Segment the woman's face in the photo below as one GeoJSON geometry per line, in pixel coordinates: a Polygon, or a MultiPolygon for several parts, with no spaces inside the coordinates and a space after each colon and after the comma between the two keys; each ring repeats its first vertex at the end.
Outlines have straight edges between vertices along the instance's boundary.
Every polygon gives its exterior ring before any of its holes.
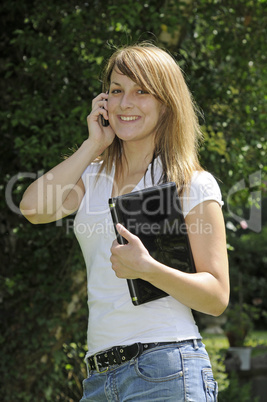
{"type": "Polygon", "coordinates": [[[125,75],[114,69],[111,75],[108,103],[109,122],[114,131],[119,138],[124,141],[142,141],[153,138],[158,121],[161,109],[161,103],[152,95],[146,92],[137,84],[125,75]]]}

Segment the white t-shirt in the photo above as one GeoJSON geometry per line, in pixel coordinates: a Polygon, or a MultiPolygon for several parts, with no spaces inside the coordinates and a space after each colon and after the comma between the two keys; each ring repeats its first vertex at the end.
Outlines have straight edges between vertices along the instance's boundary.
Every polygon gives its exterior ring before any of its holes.
{"type": "MultiPolygon", "coordinates": [[[[96,163],[91,163],[84,172],[82,176],[86,192],[76,216],[74,224],[74,230],[83,253],[87,269],[89,314],[87,339],[88,343],[88,356],[100,351],[108,349],[114,346],[127,345],[137,342],[147,343],[154,342],[178,341],[201,338],[190,308],[170,296],[138,306],[132,305],[126,279],[117,278],[111,267],[110,256],[110,248],[114,239],[116,238],[110,213],[108,203],[112,191],[115,169],[114,166],[109,177],[103,172],[96,183],[95,179],[100,165],[96,163]]],[[[192,179],[189,196],[185,195],[183,201],[184,217],[193,208],[200,203],[207,200],[215,200],[222,206],[221,193],[218,184],[212,175],[206,172],[196,172],[192,179]]],[[[133,191],[152,186],[151,169],[151,164],[146,174],[141,180],[133,191]]],[[[162,168],[158,157],[154,163],[154,183],[157,184],[161,176],[162,168]]]]}

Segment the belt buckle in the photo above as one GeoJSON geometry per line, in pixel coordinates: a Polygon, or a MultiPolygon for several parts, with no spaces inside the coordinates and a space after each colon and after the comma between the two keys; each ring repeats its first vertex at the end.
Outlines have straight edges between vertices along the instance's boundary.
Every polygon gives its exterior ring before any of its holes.
{"type": "Polygon", "coordinates": [[[108,365],[107,368],[101,371],[100,372],[100,367],[99,369],[97,358],[98,354],[94,354],[96,355],[93,355],[93,359],[95,364],[96,371],[99,373],[104,373],[108,371],[108,365]]]}

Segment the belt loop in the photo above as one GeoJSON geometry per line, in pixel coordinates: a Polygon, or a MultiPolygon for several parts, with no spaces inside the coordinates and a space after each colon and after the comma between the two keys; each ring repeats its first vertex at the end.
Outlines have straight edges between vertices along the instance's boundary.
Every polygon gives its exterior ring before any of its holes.
{"type": "Polygon", "coordinates": [[[88,360],[88,358],[85,359],[85,360],[87,372],[87,379],[89,376],[90,372],[90,368],[88,360]]]}
{"type": "Polygon", "coordinates": [[[143,353],[144,349],[144,345],[141,343],[137,343],[138,347],[138,351],[136,355],[133,357],[138,357],[143,353]]]}
{"type": "Polygon", "coordinates": [[[198,350],[199,348],[198,344],[196,339],[193,339],[193,345],[195,350],[198,350]]]}

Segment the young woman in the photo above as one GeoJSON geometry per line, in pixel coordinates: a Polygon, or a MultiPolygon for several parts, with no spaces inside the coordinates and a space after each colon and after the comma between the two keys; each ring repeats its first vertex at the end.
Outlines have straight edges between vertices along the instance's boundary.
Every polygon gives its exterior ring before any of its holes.
{"type": "Polygon", "coordinates": [[[220,190],[213,176],[201,168],[197,156],[198,142],[201,136],[192,99],[179,67],[169,54],[153,45],[142,44],[121,49],[113,54],[106,67],[103,92],[93,100],[91,112],[87,119],[90,136],[75,153],[29,186],[24,195],[21,204],[21,211],[31,223],[44,223],[54,221],[76,211],[75,232],[81,247],[87,268],[89,317],[88,330],[88,351],[86,358],[88,369],[88,378],[84,380],[83,402],[96,401],[217,401],[217,384],[213,378],[210,361],[190,309],[215,316],[220,315],[227,307],[229,294],[228,265],[224,225],[221,209],[222,202],[220,190]],[[197,272],[193,274],[183,272],[160,263],[152,258],[138,237],[118,224],[117,230],[129,242],[125,246],[117,243],[107,202],[110,197],[149,187],[167,181],[175,181],[180,196],[197,272]],[[133,306],[130,298],[126,279],[142,278],[170,295],[139,306],[133,306]],[[103,127],[101,116],[110,124],[103,127]]]}

